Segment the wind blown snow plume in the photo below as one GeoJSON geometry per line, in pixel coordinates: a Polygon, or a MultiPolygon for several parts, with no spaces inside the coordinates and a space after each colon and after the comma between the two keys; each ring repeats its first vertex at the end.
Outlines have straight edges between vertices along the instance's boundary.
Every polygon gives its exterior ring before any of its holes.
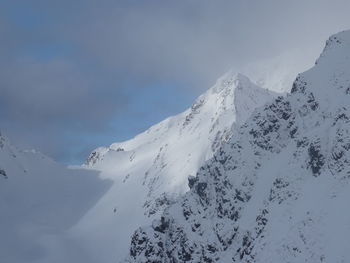
{"type": "Polygon", "coordinates": [[[237,128],[230,138],[199,170],[195,178],[189,180],[190,191],[167,207],[159,220],[154,220],[151,225],[137,229],[132,238],[129,256],[126,261],[138,263],[203,262],[248,262],[252,263],[281,262],[349,262],[350,236],[350,214],[347,208],[350,192],[349,184],[350,164],[350,31],[345,31],[330,37],[323,52],[314,67],[298,76],[289,95],[278,98],[255,111],[241,127],[237,128]]]}

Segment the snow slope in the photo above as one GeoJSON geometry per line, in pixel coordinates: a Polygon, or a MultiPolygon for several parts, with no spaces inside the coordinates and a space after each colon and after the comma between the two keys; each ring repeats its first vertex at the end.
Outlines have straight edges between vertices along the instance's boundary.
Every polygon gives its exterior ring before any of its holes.
{"type": "Polygon", "coordinates": [[[172,203],[175,198],[188,190],[187,180],[189,176],[194,176],[201,165],[207,160],[211,158],[220,145],[230,137],[235,130],[230,127],[241,126],[256,107],[261,106],[267,101],[272,99],[275,94],[259,87],[254,84],[246,77],[240,74],[228,73],[218,80],[214,86],[198,98],[190,108],[177,116],[171,117],[153,126],[143,133],[128,141],[120,143],[115,143],[108,147],[99,148],[92,152],[84,166],[87,169],[100,170],[102,178],[107,178],[114,181],[112,188],[102,197],[94,208],[90,210],[73,230],[79,240],[83,240],[87,251],[91,251],[91,258],[96,262],[112,262],[127,255],[132,233],[137,227],[148,224],[163,212],[164,207],[172,203]]]}
{"type": "Polygon", "coordinates": [[[230,138],[199,170],[196,177],[189,180],[190,191],[185,194],[167,207],[161,217],[147,226],[138,228],[134,233],[127,262],[149,263],[186,262],[248,262],[252,263],[281,262],[327,262],[331,263],[350,262],[350,213],[347,206],[350,196],[350,31],[344,31],[333,36],[327,41],[326,46],[314,67],[298,76],[294,83],[290,94],[285,97],[280,97],[256,110],[241,127],[234,127],[235,131],[230,138]]]}
{"type": "Polygon", "coordinates": [[[91,171],[67,169],[38,152],[21,150],[12,145],[6,137],[0,134],[0,262],[7,263],[27,263],[34,262],[38,263],[79,262],[74,259],[79,258],[80,262],[90,262],[80,254],[78,243],[71,243],[69,230],[97,201],[110,186],[108,181],[99,179],[97,173],[91,171]]]}

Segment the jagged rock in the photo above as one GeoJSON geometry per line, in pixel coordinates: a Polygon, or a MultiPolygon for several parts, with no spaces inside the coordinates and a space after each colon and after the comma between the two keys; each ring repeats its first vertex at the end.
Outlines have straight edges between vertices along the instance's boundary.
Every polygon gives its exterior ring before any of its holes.
{"type": "Polygon", "coordinates": [[[0,175],[4,177],[5,178],[7,178],[7,175],[5,171],[6,170],[0,169],[0,175]]]}
{"type": "Polygon", "coordinates": [[[350,197],[350,124],[349,120],[350,60],[350,31],[345,31],[330,37],[323,52],[313,68],[299,75],[294,83],[290,94],[285,97],[280,97],[256,110],[248,120],[223,144],[213,157],[200,168],[196,176],[189,179],[190,190],[166,209],[161,219],[168,224],[160,231],[147,227],[140,228],[133,236],[132,251],[139,238],[139,233],[143,233],[142,240],[147,240],[147,246],[137,246],[138,253],[129,255],[127,262],[160,262],[164,263],[183,262],[199,263],[204,262],[240,262],[248,263],[285,262],[349,262],[350,220],[347,204],[350,197]],[[157,253],[152,253],[152,246],[157,253]],[[156,246],[159,241],[162,245],[156,246]]]}

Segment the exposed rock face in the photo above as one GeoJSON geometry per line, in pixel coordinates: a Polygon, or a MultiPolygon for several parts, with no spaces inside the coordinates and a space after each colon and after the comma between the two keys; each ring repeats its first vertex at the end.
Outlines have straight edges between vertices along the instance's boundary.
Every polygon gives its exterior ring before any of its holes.
{"type": "Polygon", "coordinates": [[[299,75],[295,81],[290,94],[285,97],[279,97],[256,111],[217,151],[199,170],[195,178],[191,177],[189,181],[190,191],[170,205],[159,220],[155,220],[151,226],[138,228],[132,238],[128,262],[148,263],[201,262],[248,262],[252,263],[283,262],[350,262],[350,213],[347,208],[350,192],[349,180],[350,170],[350,31],[345,31],[330,37],[322,54],[313,68],[299,75]]]}

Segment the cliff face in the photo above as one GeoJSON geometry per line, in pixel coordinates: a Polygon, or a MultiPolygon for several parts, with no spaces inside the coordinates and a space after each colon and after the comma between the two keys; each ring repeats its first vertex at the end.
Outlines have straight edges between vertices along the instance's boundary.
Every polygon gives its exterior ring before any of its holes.
{"type": "Polygon", "coordinates": [[[199,170],[196,176],[189,179],[190,191],[168,206],[159,220],[154,220],[151,226],[137,229],[132,238],[129,257],[126,262],[163,262],[260,262],[350,262],[349,250],[350,246],[350,214],[346,205],[350,197],[349,177],[350,173],[350,31],[345,31],[330,37],[323,52],[313,68],[299,75],[294,83],[290,94],[285,97],[280,97],[255,111],[232,135],[199,170]]]}

